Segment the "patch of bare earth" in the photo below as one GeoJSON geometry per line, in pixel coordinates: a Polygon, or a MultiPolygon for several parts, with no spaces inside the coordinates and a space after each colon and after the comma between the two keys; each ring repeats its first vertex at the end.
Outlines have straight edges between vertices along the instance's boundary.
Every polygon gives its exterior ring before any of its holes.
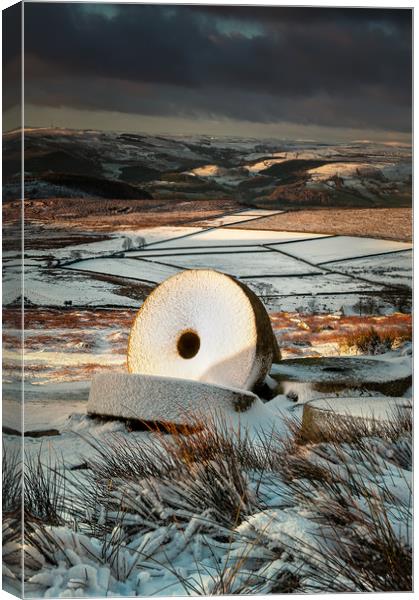
{"type": "Polygon", "coordinates": [[[342,235],[361,236],[402,241],[412,241],[412,208],[377,208],[375,209],[319,209],[295,211],[291,211],[276,215],[259,219],[254,222],[250,221],[242,224],[234,225],[234,228],[245,229],[257,229],[331,234],[342,235]]]}
{"type": "MultiPolygon", "coordinates": [[[[136,309],[63,309],[27,308],[25,312],[25,350],[30,360],[25,363],[27,381],[89,381],[94,373],[124,369],[129,332],[136,313],[136,309]],[[42,361],[41,351],[49,351],[51,359],[47,362],[42,361]],[[39,353],[40,361],[36,360],[33,353],[39,353]],[[72,364],[67,364],[63,357],[68,358],[72,364]]],[[[396,338],[404,339],[411,336],[412,322],[411,315],[398,313],[382,316],[308,315],[293,313],[279,312],[270,314],[271,322],[280,346],[283,358],[322,355],[326,346],[330,346],[332,354],[339,354],[339,349],[345,345],[349,336],[363,331],[368,332],[372,328],[380,334],[390,333],[396,338]]],[[[18,309],[6,308],[3,315],[3,348],[16,355],[3,362],[4,376],[10,380],[17,380],[21,377],[20,354],[20,331],[21,315],[18,309]]]]}
{"type": "Polygon", "coordinates": [[[383,336],[391,334],[394,338],[405,339],[412,338],[412,314],[394,313],[390,315],[350,316],[334,314],[321,314],[308,315],[297,313],[278,312],[270,314],[272,325],[280,347],[283,358],[292,358],[302,356],[315,356],[323,354],[325,346],[329,346],[333,354],[339,354],[340,350],[347,345],[348,338],[361,332],[368,332],[374,329],[378,334],[383,336]]]}
{"type": "MultiPolygon", "coordinates": [[[[95,232],[112,232],[125,229],[129,230],[166,225],[171,226],[178,226],[191,224],[200,219],[206,219],[218,217],[230,212],[234,212],[242,207],[237,201],[223,198],[215,200],[178,200],[174,199],[130,200],[94,198],[50,198],[34,200],[25,199],[24,207],[25,215],[25,222],[31,225],[66,229],[66,235],[72,229],[95,232]]],[[[21,217],[21,202],[17,200],[4,203],[3,208],[3,222],[10,224],[18,223],[21,217]]]]}

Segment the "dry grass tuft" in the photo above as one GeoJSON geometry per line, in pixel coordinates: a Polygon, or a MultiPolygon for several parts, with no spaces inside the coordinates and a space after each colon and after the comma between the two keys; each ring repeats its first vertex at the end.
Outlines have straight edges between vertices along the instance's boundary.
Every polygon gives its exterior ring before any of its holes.
{"type": "Polygon", "coordinates": [[[181,585],[186,594],[279,593],[318,591],[408,591],[412,586],[411,507],[411,422],[404,413],[396,413],[392,422],[353,425],[336,421],[331,427],[327,440],[308,445],[302,435],[298,420],[289,421],[289,435],[266,434],[253,441],[244,430],[231,431],[215,419],[192,435],[152,433],[147,441],[115,435],[105,441],[90,440],[93,450],[85,472],[80,472],[74,502],[65,501],[61,470],[42,464],[40,454],[32,459],[24,484],[35,488],[26,493],[28,558],[29,573],[35,573],[42,568],[33,557],[42,557],[42,561],[53,568],[57,561],[71,561],[72,552],[86,552],[101,564],[107,564],[116,581],[126,581],[136,570],[169,572],[181,585]],[[196,562],[194,578],[179,570],[175,558],[186,549],[196,562]],[[298,524],[290,534],[282,528],[286,514],[298,524]]]}
{"type": "Polygon", "coordinates": [[[350,350],[353,349],[361,353],[375,355],[387,352],[398,347],[404,342],[412,340],[412,329],[411,326],[402,331],[398,329],[387,329],[383,331],[379,331],[373,327],[366,329],[361,329],[354,332],[349,332],[346,336],[340,343],[342,349],[350,350]]]}

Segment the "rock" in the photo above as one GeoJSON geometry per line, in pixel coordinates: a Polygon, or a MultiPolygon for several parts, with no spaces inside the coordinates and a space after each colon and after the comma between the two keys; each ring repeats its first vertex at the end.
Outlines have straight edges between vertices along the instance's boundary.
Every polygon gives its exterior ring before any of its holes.
{"type": "Polygon", "coordinates": [[[267,312],[259,298],[246,286],[232,277],[213,270],[193,269],[176,274],[165,281],[150,294],[137,314],[131,330],[128,347],[128,369],[130,373],[182,378],[248,390],[263,382],[270,369],[273,360],[280,360],[279,351],[267,312]]]}
{"type": "Polygon", "coordinates": [[[316,442],[325,441],[334,437],[333,433],[336,428],[336,421],[349,425],[364,426],[370,424],[372,429],[376,422],[389,422],[395,419],[397,415],[406,411],[407,415],[411,414],[412,401],[406,398],[390,397],[334,397],[311,400],[304,405],[301,432],[302,438],[306,441],[316,442]]]}
{"type": "Polygon", "coordinates": [[[282,383],[291,381],[310,384],[311,388],[315,391],[327,394],[348,389],[359,389],[378,392],[387,396],[402,396],[412,384],[412,378],[410,361],[403,358],[390,361],[383,359],[372,359],[361,357],[325,357],[315,358],[288,359],[283,360],[278,364],[274,365],[270,375],[282,383]]]}
{"type": "MultiPolygon", "coordinates": [[[[51,429],[25,431],[23,434],[26,437],[37,438],[44,437],[59,436],[61,432],[56,429],[51,428],[51,429]]],[[[23,433],[13,428],[8,427],[3,425],[2,430],[3,434],[8,435],[17,436],[21,437],[23,433]]]]}
{"type": "Polygon", "coordinates": [[[103,373],[93,377],[87,407],[88,414],[104,417],[113,417],[131,420],[163,423],[170,423],[176,425],[189,425],[195,419],[207,420],[211,411],[221,411],[228,414],[240,413],[248,410],[255,402],[260,403],[259,398],[251,392],[190,380],[139,374],[117,373],[103,373]]]}

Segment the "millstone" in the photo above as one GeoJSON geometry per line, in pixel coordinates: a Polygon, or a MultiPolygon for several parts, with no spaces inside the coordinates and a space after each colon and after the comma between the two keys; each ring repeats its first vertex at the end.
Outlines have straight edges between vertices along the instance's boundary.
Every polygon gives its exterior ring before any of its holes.
{"type": "Polygon", "coordinates": [[[278,382],[287,382],[292,381],[310,384],[312,389],[323,393],[332,393],[347,389],[362,389],[379,392],[387,396],[402,396],[412,384],[411,368],[403,358],[399,363],[388,361],[384,359],[375,359],[347,357],[335,357],[315,358],[288,359],[284,360],[274,366],[271,374],[278,382]]]}
{"type": "Polygon", "coordinates": [[[346,432],[345,425],[354,426],[359,429],[361,425],[373,428],[374,424],[394,421],[401,415],[405,417],[411,417],[411,400],[405,398],[377,397],[334,397],[311,400],[304,405],[301,433],[304,440],[313,442],[324,441],[334,437],[335,426],[342,422],[344,427],[342,434],[346,432]]]}
{"type": "Polygon", "coordinates": [[[262,382],[269,371],[273,360],[279,360],[279,351],[267,312],[259,298],[247,287],[232,277],[213,270],[201,269],[183,271],[166,280],[150,294],[137,314],[130,333],[127,356],[129,372],[160,376],[182,378],[249,390],[262,382]]]}
{"type": "Polygon", "coordinates": [[[131,420],[170,423],[177,425],[189,425],[195,419],[208,418],[209,411],[221,411],[228,414],[238,413],[246,411],[256,402],[260,403],[259,398],[252,392],[224,387],[191,380],[138,374],[118,373],[102,373],[93,378],[91,385],[87,407],[87,412],[92,415],[121,418],[131,420]]]}

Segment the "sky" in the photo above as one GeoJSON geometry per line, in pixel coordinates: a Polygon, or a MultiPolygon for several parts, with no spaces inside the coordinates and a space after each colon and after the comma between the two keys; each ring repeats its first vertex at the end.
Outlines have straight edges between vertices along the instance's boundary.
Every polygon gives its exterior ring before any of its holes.
{"type": "MultiPolygon", "coordinates": [[[[328,140],[372,139],[409,141],[411,132],[412,68],[411,11],[406,9],[302,8],[246,6],[193,6],[72,3],[25,3],[25,125],[30,126],[51,126],[158,133],[227,135],[328,140]]],[[[6,67],[12,71],[19,58],[17,51],[8,51],[6,67]]]]}

